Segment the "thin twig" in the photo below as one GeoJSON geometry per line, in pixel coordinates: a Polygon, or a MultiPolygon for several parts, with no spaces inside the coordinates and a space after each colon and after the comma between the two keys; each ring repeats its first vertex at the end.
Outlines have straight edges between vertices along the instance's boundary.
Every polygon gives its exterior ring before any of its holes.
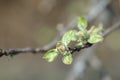
{"type": "Polygon", "coordinates": [[[1,58],[4,54],[5,56],[12,55],[10,56],[15,55],[16,55],[20,53],[35,53],[33,54],[38,53],[44,53],[48,50],[44,50],[39,48],[32,49],[34,48],[19,48],[17,49],[11,49],[3,50],[5,49],[0,49],[0,56],[1,58]]]}
{"type": "Polygon", "coordinates": [[[105,31],[103,35],[105,37],[106,37],[113,32],[113,31],[118,29],[119,27],[120,29],[120,20],[119,20],[115,23],[114,24],[114,25],[106,30],[105,31]]]}

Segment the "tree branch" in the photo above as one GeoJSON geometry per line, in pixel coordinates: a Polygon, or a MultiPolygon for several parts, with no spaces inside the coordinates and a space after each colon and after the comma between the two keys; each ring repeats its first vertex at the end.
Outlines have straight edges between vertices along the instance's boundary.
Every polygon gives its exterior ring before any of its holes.
{"type": "MultiPolygon", "coordinates": [[[[23,49],[19,48],[17,49],[7,49],[9,50],[0,49],[0,56],[1,58],[4,54],[5,56],[12,55],[16,55],[20,53],[43,53],[49,50],[45,49],[47,50],[45,50],[41,48],[21,48],[23,49]]],[[[120,21],[117,22],[111,27],[106,30],[103,34],[104,38],[114,31],[118,29],[119,27],[120,29],[120,21]]],[[[72,53],[76,51],[80,51],[82,49],[87,48],[91,46],[88,42],[86,45],[87,46],[81,47],[77,47],[69,49],[73,52],[72,53]]]]}
{"type": "Polygon", "coordinates": [[[104,31],[104,35],[103,33],[104,39],[106,37],[113,32],[119,28],[120,28],[120,20],[119,20],[115,23],[114,24],[114,25],[104,31]]]}
{"type": "MultiPolygon", "coordinates": [[[[21,53],[43,53],[52,48],[55,47],[55,46],[58,40],[59,41],[60,40],[64,33],[73,28],[77,27],[77,18],[74,20],[73,21],[69,26],[68,24],[68,28],[67,26],[63,31],[61,31],[59,35],[53,42],[48,45],[43,47],[44,48],[29,48],[15,49],[11,49],[3,50],[5,49],[0,49],[0,56],[1,58],[4,54],[6,56],[11,55],[15,55],[21,53]]],[[[97,14],[101,13],[99,12],[101,11],[105,8],[102,8],[106,6],[106,4],[108,4],[110,0],[107,0],[105,4],[105,1],[103,4],[102,0],[100,4],[99,2],[99,4],[96,8],[91,11],[89,15],[85,16],[86,18],[89,22],[93,20],[94,18],[95,20],[95,16],[96,18],[97,14]],[[93,12],[96,12],[96,15],[93,15],[93,12]],[[104,5],[101,7],[99,6],[104,5]]],[[[120,28],[120,21],[119,21],[115,23],[112,27],[107,29],[104,33],[103,36],[105,37],[115,30],[119,28],[120,28]]],[[[70,50],[72,50],[72,52],[75,51],[80,51],[76,48],[75,50],[75,48],[70,50]]],[[[87,48],[88,46],[87,45],[83,48],[87,48]]],[[[84,49],[82,48],[80,47],[80,49],[84,49]]]]}
{"type": "Polygon", "coordinates": [[[34,48],[20,48],[16,49],[7,49],[9,50],[0,49],[0,56],[1,58],[4,54],[5,56],[12,55],[10,56],[15,55],[16,55],[20,53],[34,53],[32,54],[39,53],[44,53],[48,50],[44,50],[39,48],[32,49],[34,48]]]}

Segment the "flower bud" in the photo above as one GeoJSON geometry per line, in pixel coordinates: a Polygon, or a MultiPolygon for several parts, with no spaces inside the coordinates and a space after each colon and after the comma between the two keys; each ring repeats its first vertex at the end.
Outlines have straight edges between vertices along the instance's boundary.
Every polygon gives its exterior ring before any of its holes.
{"type": "Polygon", "coordinates": [[[59,50],[60,50],[64,51],[65,49],[66,48],[62,45],[56,48],[59,50]]]}
{"type": "Polygon", "coordinates": [[[78,34],[79,36],[83,36],[84,35],[82,31],[79,31],[78,34]]]}

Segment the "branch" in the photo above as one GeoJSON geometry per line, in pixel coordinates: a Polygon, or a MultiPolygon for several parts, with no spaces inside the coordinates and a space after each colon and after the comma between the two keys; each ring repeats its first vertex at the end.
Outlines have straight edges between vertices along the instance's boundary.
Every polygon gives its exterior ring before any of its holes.
{"type": "MultiPolygon", "coordinates": [[[[45,50],[41,48],[34,48],[36,49],[32,48],[21,48],[23,49],[17,48],[19,49],[7,49],[9,50],[0,49],[0,56],[1,58],[4,54],[5,56],[12,55],[16,55],[20,53],[43,53],[49,50],[45,49],[47,50],[45,50]]],[[[105,37],[106,37],[111,33],[119,28],[120,28],[120,21],[117,22],[111,27],[106,30],[103,35],[105,39],[105,37]]],[[[82,47],[78,46],[80,47],[70,48],[71,53],[75,52],[76,51],[80,51],[82,49],[87,48],[93,45],[90,45],[92,44],[86,43],[86,46],[82,47]]]]}
{"type": "Polygon", "coordinates": [[[0,57],[4,56],[3,55],[7,56],[12,55],[10,56],[16,55],[20,53],[34,53],[32,54],[39,53],[44,53],[48,50],[44,50],[39,48],[32,49],[34,48],[22,48],[24,49],[19,48],[17,49],[7,49],[9,50],[0,49],[0,57]]]}
{"type": "MultiPolygon", "coordinates": [[[[16,55],[20,53],[43,53],[52,48],[56,45],[57,41],[59,41],[65,32],[66,32],[71,29],[76,27],[77,25],[77,19],[78,18],[74,19],[72,23],[62,31],[61,31],[59,36],[51,43],[49,45],[45,46],[42,48],[34,48],[36,49],[32,48],[28,48],[16,49],[7,49],[9,50],[0,49],[0,56],[1,58],[4,54],[5,56],[12,55],[16,55]]],[[[103,11],[106,6],[109,2],[111,0],[106,0],[106,4],[105,1],[103,4],[102,0],[98,5],[97,7],[92,10],[91,11],[89,15],[85,16],[86,18],[89,22],[93,20],[94,18],[95,20],[95,17],[101,12],[99,11],[103,11]],[[97,13],[95,14],[97,15],[93,15],[93,12],[97,13]],[[102,4],[102,8],[101,6],[102,4]]],[[[115,22],[115,26],[114,24],[113,27],[110,28],[105,31],[103,35],[105,37],[115,30],[120,27],[120,22],[119,20],[116,24],[115,22]]],[[[73,51],[79,51],[82,49],[83,49],[83,47],[81,48],[82,47],[78,47],[81,49],[79,50],[78,49],[78,48],[70,49],[72,52],[73,54],[73,51]]],[[[84,47],[85,48],[91,47],[87,45],[84,47]]]]}
{"type": "Polygon", "coordinates": [[[120,20],[119,20],[115,23],[114,24],[114,25],[106,30],[103,35],[105,39],[105,37],[106,37],[113,32],[119,28],[120,28],[120,20]]]}

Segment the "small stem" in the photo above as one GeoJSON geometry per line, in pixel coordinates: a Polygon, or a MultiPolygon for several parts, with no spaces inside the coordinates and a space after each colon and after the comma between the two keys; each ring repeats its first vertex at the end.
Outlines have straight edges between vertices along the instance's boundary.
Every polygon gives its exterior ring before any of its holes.
{"type": "Polygon", "coordinates": [[[70,48],[69,49],[71,53],[72,54],[77,51],[78,52],[82,49],[91,47],[93,44],[87,42],[84,46],[77,46],[73,48],[68,47],[70,48]]]}
{"type": "Polygon", "coordinates": [[[48,50],[44,50],[39,48],[31,49],[33,48],[25,48],[21,49],[17,48],[19,49],[7,49],[9,50],[0,49],[0,57],[4,56],[5,54],[5,56],[12,55],[13,55],[13,56],[18,54],[21,53],[35,53],[33,54],[38,53],[43,53],[47,51],[48,50]]]}

